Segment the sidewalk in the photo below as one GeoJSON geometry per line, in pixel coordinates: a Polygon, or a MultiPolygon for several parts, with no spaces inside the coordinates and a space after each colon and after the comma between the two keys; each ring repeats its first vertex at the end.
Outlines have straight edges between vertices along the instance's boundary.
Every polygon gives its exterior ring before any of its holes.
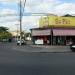
{"type": "Polygon", "coordinates": [[[65,52],[71,52],[70,48],[68,47],[70,46],[49,46],[45,45],[47,46],[43,45],[42,46],[40,45],[27,45],[23,46],[18,46],[13,48],[14,50],[26,52],[31,52],[29,53],[34,52],[38,52],[42,53],[47,52],[55,53],[59,53],[62,52],[60,53],[65,52]]]}
{"type": "Polygon", "coordinates": [[[68,46],[56,46],[44,45],[31,45],[31,47],[36,48],[41,48],[40,52],[71,52],[70,47],[68,46]]]}
{"type": "Polygon", "coordinates": [[[69,48],[69,46],[60,46],[62,45],[58,46],[54,45],[56,46],[46,45],[29,45],[36,48],[69,48]]]}

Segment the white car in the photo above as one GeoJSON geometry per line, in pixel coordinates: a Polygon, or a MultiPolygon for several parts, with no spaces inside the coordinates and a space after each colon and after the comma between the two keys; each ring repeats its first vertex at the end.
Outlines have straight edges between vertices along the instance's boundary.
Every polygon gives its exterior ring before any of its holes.
{"type": "Polygon", "coordinates": [[[23,40],[19,41],[21,40],[17,40],[17,45],[20,45],[20,42],[23,46],[24,45],[26,44],[25,40],[21,39],[23,40]]]}

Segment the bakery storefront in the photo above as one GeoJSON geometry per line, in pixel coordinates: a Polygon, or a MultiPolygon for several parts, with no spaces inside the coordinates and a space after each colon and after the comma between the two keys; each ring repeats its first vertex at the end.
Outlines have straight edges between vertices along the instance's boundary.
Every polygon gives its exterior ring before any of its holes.
{"type": "Polygon", "coordinates": [[[44,21],[42,17],[42,19],[40,19],[39,23],[40,21],[39,26],[39,28],[37,28],[31,29],[32,39],[33,44],[40,44],[45,45],[43,44],[47,45],[45,44],[50,45],[70,45],[75,39],[75,18],[73,17],[64,17],[52,16],[48,16],[44,18],[44,21]]]}
{"type": "Polygon", "coordinates": [[[75,28],[55,28],[57,29],[53,29],[53,45],[70,45],[75,39],[75,28]]]}
{"type": "Polygon", "coordinates": [[[33,29],[31,30],[32,34],[32,40],[33,44],[50,44],[51,43],[50,39],[51,41],[51,29],[41,28],[35,28],[37,29],[33,29]]]}
{"type": "Polygon", "coordinates": [[[33,44],[40,44],[45,45],[43,44],[48,45],[70,45],[75,39],[75,28],[51,28],[53,29],[49,28],[36,28],[38,29],[34,29],[30,30],[32,31],[32,40],[33,44]]]}

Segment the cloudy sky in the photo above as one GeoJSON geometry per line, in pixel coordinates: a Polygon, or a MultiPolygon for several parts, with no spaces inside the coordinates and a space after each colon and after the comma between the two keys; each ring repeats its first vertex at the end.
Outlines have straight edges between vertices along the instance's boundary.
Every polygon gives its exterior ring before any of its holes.
{"type": "MultiPolygon", "coordinates": [[[[70,14],[74,15],[75,13],[75,0],[27,0],[26,3],[26,5],[24,11],[24,15],[22,21],[23,19],[22,23],[22,27],[24,31],[29,31],[29,29],[33,28],[38,27],[39,23],[38,22],[39,18],[43,15],[42,14],[41,15],[39,14],[40,15],[36,14],[34,15],[30,13],[33,13],[48,13],[60,15],[70,14]]],[[[17,24],[19,27],[19,16],[17,16],[19,13],[19,0],[0,0],[0,26],[4,26],[9,27],[10,30],[13,31],[17,29],[17,24]],[[14,14],[16,15],[13,15],[14,14]]],[[[24,2],[24,1],[25,0],[22,0],[22,6],[24,2]]],[[[43,14],[44,15],[46,14],[43,14]]]]}

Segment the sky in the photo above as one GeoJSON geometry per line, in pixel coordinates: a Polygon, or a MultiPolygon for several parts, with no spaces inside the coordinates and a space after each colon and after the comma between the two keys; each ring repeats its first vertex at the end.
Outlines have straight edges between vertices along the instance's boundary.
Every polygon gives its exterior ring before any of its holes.
{"type": "MultiPolygon", "coordinates": [[[[27,0],[26,3],[24,10],[24,15],[22,19],[22,27],[23,31],[29,31],[29,29],[34,28],[40,27],[39,26],[39,20],[41,16],[45,15],[46,14],[41,15],[43,14],[39,15],[41,14],[37,15],[39,14],[33,15],[30,13],[48,13],[57,15],[61,16],[62,15],[68,14],[75,15],[75,0],[27,0]]],[[[17,25],[18,27],[19,29],[19,16],[15,16],[19,14],[19,2],[21,1],[17,0],[0,0],[0,26],[4,26],[9,28],[10,31],[14,31],[17,30],[17,25]],[[16,15],[13,15],[14,14],[16,15]]],[[[25,0],[22,0],[22,4],[23,6],[24,1],[25,0]]]]}

